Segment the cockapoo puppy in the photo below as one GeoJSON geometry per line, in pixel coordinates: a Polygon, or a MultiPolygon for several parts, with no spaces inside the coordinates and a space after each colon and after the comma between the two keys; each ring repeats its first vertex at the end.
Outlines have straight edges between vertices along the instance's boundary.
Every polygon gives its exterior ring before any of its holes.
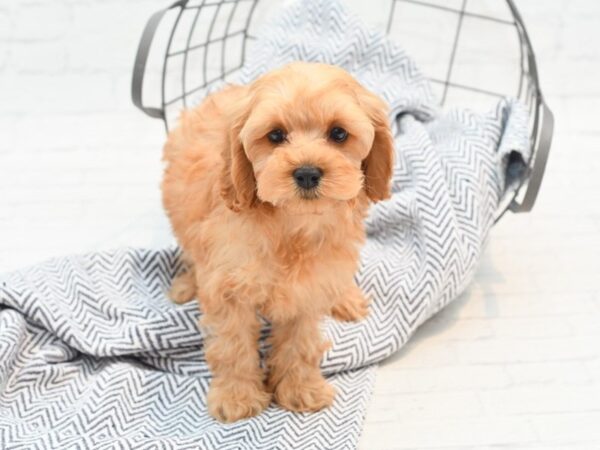
{"type": "Polygon", "coordinates": [[[333,403],[334,390],[320,373],[319,362],[328,344],[322,340],[318,324],[326,314],[350,322],[365,317],[369,305],[353,278],[359,262],[359,250],[365,239],[363,221],[369,204],[389,197],[393,160],[393,144],[385,103],[340,68],[319,63],[294,63],[266,74],[248,86],[231,86],[206,98],[199,107],[183,112],[178,128],[171,132],[163,152],[167,164],[162,185],[164,204],[187,263],[187,270],[174,280],[169,296],[179,304],[197,297],[201,304],[206,358],[213,375],[208,398],[209,412],[220,421],[229,422],[259,414],[274,399],[281,407],[294,411],[316,411],[333,403]],[[261,315],[272,323],[271,350],[263,370],[258,350],[261,315]]]}

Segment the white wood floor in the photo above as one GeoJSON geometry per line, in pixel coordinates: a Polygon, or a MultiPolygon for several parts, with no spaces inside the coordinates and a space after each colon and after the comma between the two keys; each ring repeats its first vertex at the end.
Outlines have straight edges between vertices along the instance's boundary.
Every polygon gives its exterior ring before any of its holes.
{"type": "MultiPolygon", "coordinates": [[[[530,215],[507,215],[493,231],[491,240],[472,288],[421,328],[403,350],[381,365],[360,444],[362,450],[463,448],[600,449],[600,128],[600,2],[592,0],[517,0],[537,52],[542,86],[556,117],[556,131],[546,177],[535,210],[530,215]]],[[[171,240],[159,203],[160,147],[164,134],[160,123],[146,118],[133,109],[129,100],[129,74],[139,34],[149,14],[167,3],[161,0],[68,2],[44,0],[29,2],[9,0],[0,10],[0,270],[10,270],[52,256],[124,245],[160,247],[171,240]]]]}

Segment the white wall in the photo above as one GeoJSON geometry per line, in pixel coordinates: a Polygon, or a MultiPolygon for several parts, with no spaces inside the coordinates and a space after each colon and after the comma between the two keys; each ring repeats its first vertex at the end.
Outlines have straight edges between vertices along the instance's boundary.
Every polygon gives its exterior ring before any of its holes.
{"type": "Polygon", "coordinates": [[[12,269],[52,256],[122,245],[154,245],[169,240],[168,230],[161,218],[158,185],[160,173],[160,154],[164,133],[161,122],[147,117],[133,107],[130,98],[130,78],[137,44],[146,21],[152,13],[169,3],[162,0],[10,0],[0,2],[0,270],[12,269]],[[137,222],[136,233],[125,233],[133,221],[137,222]]]}

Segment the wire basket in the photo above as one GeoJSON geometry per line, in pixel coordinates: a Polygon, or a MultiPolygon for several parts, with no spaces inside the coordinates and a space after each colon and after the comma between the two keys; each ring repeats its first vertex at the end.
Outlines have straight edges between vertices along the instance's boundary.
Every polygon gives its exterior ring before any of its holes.
{"type": "MultiPolygon", "coordinates": [[[[430,80],[442,106],[454,105],[488,110],[499,97],[516,97],[528,106],[530,114],[529,130],[532,156],[527,171],[520,184],[505,194],[497,214],[497,220],[508,210],[515,212],[527,212],[533,208],[543,177],[553,134],[553,116],[542,97],[534,52],[524,24],[513,0],[382,0],[353,3],[355,12],[372,25],[383,28],[410,53],[430,80]]],[[[149,20],[140,41],[135,61],[132,83],[132,98],[135,105],[149,116],[164,120],[167,131],[183,108],[193,106],[204,97],[210,84],[226,80],[240,70],[250,47],[255,43],[254,32],[269,12],[281,7],[281,0],[180,0],[155,13],[149,20]],[[146,106],[147,102],[158,104],[154,107],[146,106]]]]}

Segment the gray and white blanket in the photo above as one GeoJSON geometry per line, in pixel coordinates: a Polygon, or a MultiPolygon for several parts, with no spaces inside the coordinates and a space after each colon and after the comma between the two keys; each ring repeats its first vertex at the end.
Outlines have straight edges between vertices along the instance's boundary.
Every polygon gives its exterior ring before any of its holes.
{"type": "Polygon", "coordinates": [[[439,114],[427,82],[409,57],[381,33],[371,31],[345,11],[342,0],[301,0],[264,30],[238,81],[249,81],[268,70],[291,60],[321,61],[341,65],[389,102],[396,139],[396,157],[392,198],[372,207],[367,222],[368,235],[356,281],[373,300],[368,318],[360,323],[324,322],[323,330],[333,343],[321,366],[339,393],[332,408],[313,414],[294,414],[272,405],[258,417],[228,425],[219,424],[206,413],[206,393],[210,375],[203,356],[202,338],[197,325],[199,312],[196,303],[180,306],[170,303],[164,294],[180,265],[178,249],[154,250],[125,249],[57,259],[1,277],[0,291],[0,449],[69,448],[333,449],[356,448],[366,407],[375,378],[376,363],[398,350],[421,324],[461,292],[474,273],[506,183],[506,159],[510,151],[518,151],[528,161],[527,114],[518,103],[503,101],[487,116],[464,111],[439,114]]]}

